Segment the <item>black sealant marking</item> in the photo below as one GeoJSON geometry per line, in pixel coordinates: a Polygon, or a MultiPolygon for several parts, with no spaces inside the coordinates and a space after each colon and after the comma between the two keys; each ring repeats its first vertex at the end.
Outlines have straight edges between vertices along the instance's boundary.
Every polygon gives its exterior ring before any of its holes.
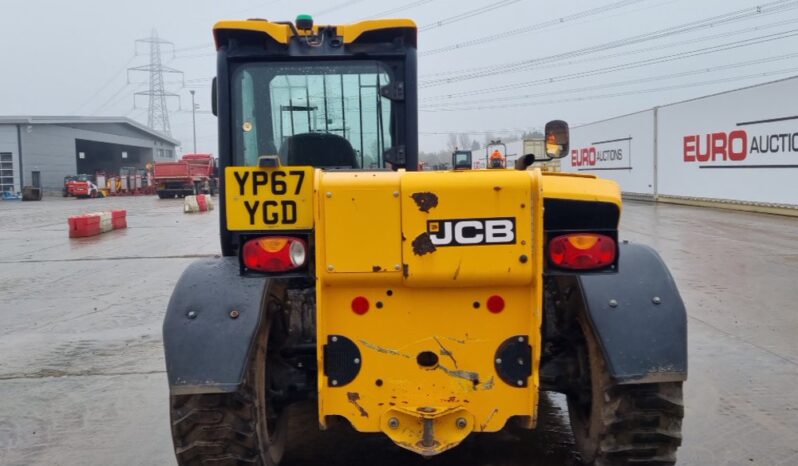
{"type": "Polygon", "coordinates": [[[438,197],[433,193],[429,192],[413,193],[411,197],[415,202],[419,208],[419,210],[423,212],[428,213],[430,209],[435,208],[438,204],[438,197]]]}
{"type": "Polygon", "coordinates": [[[434,252],[436,248],[427,232],[421,234],[414,239],[412,243],[413,253],[419,256],[422,256],[426,254],[434,252]]]}

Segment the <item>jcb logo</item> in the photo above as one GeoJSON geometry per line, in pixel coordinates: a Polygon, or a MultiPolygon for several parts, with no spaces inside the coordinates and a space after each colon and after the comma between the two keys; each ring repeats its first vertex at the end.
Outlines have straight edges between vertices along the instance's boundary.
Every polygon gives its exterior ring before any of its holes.
{"type": "Polygon", "coordinates": [[[461,246],[503,244],[514,244],[516,236],[515,227],[515,218],[508,217],[506,218],[486,218],[464,219],[430,220],[427,224],[427,230],[433,245],[437,247],[446,246],[461,246]]]}

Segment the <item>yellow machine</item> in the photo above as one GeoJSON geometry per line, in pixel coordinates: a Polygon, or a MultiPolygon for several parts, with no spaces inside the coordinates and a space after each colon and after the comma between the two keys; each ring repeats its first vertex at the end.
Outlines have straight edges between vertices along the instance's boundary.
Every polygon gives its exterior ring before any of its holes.
{"type": "Polygon", "coordinates": [[[512,170],[417,171],[416,26],[409,20],[367,21],[351,25],[319,26],[303,15],[296,22],[222,21],[215,26],[219,70],[214,85],[214,112],[219,118],[222,179],[220,226],[223,256],[190,265],[177,284],[163,326],[170,387],[172,430],[178,464],[278,464],[285,449],[288,405],[301,400],[316,400],[321,429],[334,417],[344,418],[359,432],[383,432],[399,446],[428,457],[455,447],[471,434],[501,431],[512,419],[534,429],[542,390],[567,394],[576,447],[587,464],[674,464],[682,426],[681,385],[686,376],[686,322],[684,306],[665,266],[651,249],[617,241],[621,201],[617,184],[596,177],[526,170],[536,160],[562,157],[568,153],[568,126],[560,120],[546,125],[546,154],[526,154],[512,170]]]}

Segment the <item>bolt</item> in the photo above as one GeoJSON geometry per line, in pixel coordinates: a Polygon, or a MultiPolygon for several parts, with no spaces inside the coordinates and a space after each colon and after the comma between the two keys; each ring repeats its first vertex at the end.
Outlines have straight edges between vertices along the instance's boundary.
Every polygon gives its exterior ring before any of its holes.
{"type": "Polygon", "coordinates": [[[661,303],[661,298],[657,296],[655,296],[652,298],[652,302],[656,305],[662,304],[661,303]]]}
{"type": "Polygon", "coordinates": [[[398,271],[401,270],[401,265],[397,264],[395,265],[394,266],[394,270],[398,271]]]}
{"type": "Polygon", "coordinates": [[[523,358],[518,358],[517,361],[518,364],[522,366],[524,365],[524,361],[523,358]]]}
{"type": "Polygon", "coordinates": [[[303,363],[302,362],[298,362],[297,364],[297,368],[301,368],[303,367],[303,363]]]}
{"type": "Polygon", "coordinates": [[[525,340],[526,339],[522,336],[518,337],[518,342],[519,342],[523,343],[525,340]]]}
{"type": "Polygon", "coordinates": [[[331,339],[332,342],[337,342],[338,340],[337,336],[332,336],[331,339]]]}
{"type": "Polygon", "coordinates": [[[526,255],[522,255],[519,257],[519,261],[522,263],[526,263],[528,260],[528,256],[526,255]]]}
{"type": "Polygon", "coordinates": [[[517,382],[516,382],[518,386],[523,386],[523,382],[524,384],[523,380],[517,380],[517,382]]]}
{"type": "Polygon", "coordinates": [[[332,197],[332,193],[331,192],[327,192],[326,195],[327,198],[331,198],[332,197]]]}
{"type": "Polygon", "coordinates": [[[618,301],[614,299],[610,299],[608,305],[609,303],[609,306],[614,308],[618,306],[618,301]]]}
{"type": "Polygon", "coordinates": [[[334,270],[334,266],[332,265],[328,265],[327,268],[328,271],[331,272],[334,270]]]}
{"type": "Polygon", "coordinates": [[[395,417],[391,417],[388,421],[388,426],[392,429],[397,429],[399,426],[399,420],[395,417]]]}
{"type": "Polygon", "coordinates": [[[235,310],[232,310],[229,315],[232,319],[236,319],[240,314],[239,311],[235,310]]]}
{"type": "Polygon", "coordinates": [[[336,380],[332,380],[331,383],[332,386],[336,386],[338,385],[338,381],[336,380]]]}
{"type": "Polygon", "coordinates": [[[359,358],[355,358],[354,360],[354,364],[360,364],[360,362],[361,362],[359,358]]]}
{"type": "Polygon", "coordinates": [[[496,358],[496,361],[495,359],[496,364],[502,364],[502,359],[500,358],[496,358]]]}
{"type": "Polygon", "coordinates": [[[398,191],[394,191],[393,194],[394,197],[399,197],[400,193],[398,191]]]}
{"type": "Polygon", "coordinates": [[[187,317],[190,319],[192,319],[196,318],[197,314],[195,311],[190,311],[187,313],[187,317]]]}
{"type": "Polygon", "coordinates": [[[466,419],[462,417],[461,417],[456,420],[456,426],[458,429],[462,429],[466,428],[468,424],[466,419]]]}

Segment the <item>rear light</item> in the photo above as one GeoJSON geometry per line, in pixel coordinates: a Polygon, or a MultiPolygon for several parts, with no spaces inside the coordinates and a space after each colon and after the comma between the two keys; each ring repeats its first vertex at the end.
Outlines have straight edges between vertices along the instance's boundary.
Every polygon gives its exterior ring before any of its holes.
{"type": "Polygon", "coordinates": [[[609,236],[597,234],[568,234],[553,238],[549,243],[549,257],[553,265],[566,269],[585,270],[602,268],[614,264],[617,254],[617,247],[615,241],[609,236]]]}
{"type": "Polygon", "coordinates": [[[359,315],[362,315],[369,311],[370,304],[367,298],[362,296],[358,296],[352,300],[351,307],[353,312],[359,315]]]}
{"type": "Polygon", "coordinates": [[[247,269],[266,272],[283,272],[293,270],[302,266],[306,260],[307,250],[306,243],[299,238],[275,236],[271,237],[263,237],[251,240],[244,244],[242,251],[242,261],[247,269]]]}
{"type": "Polygon", "coordinates": [[[505,301],[501,296],[497,295],[493,295],[488,298],[486,305],[488,309],[491,313],[498,313],[503,311],[505,306],[505,301]]]}

